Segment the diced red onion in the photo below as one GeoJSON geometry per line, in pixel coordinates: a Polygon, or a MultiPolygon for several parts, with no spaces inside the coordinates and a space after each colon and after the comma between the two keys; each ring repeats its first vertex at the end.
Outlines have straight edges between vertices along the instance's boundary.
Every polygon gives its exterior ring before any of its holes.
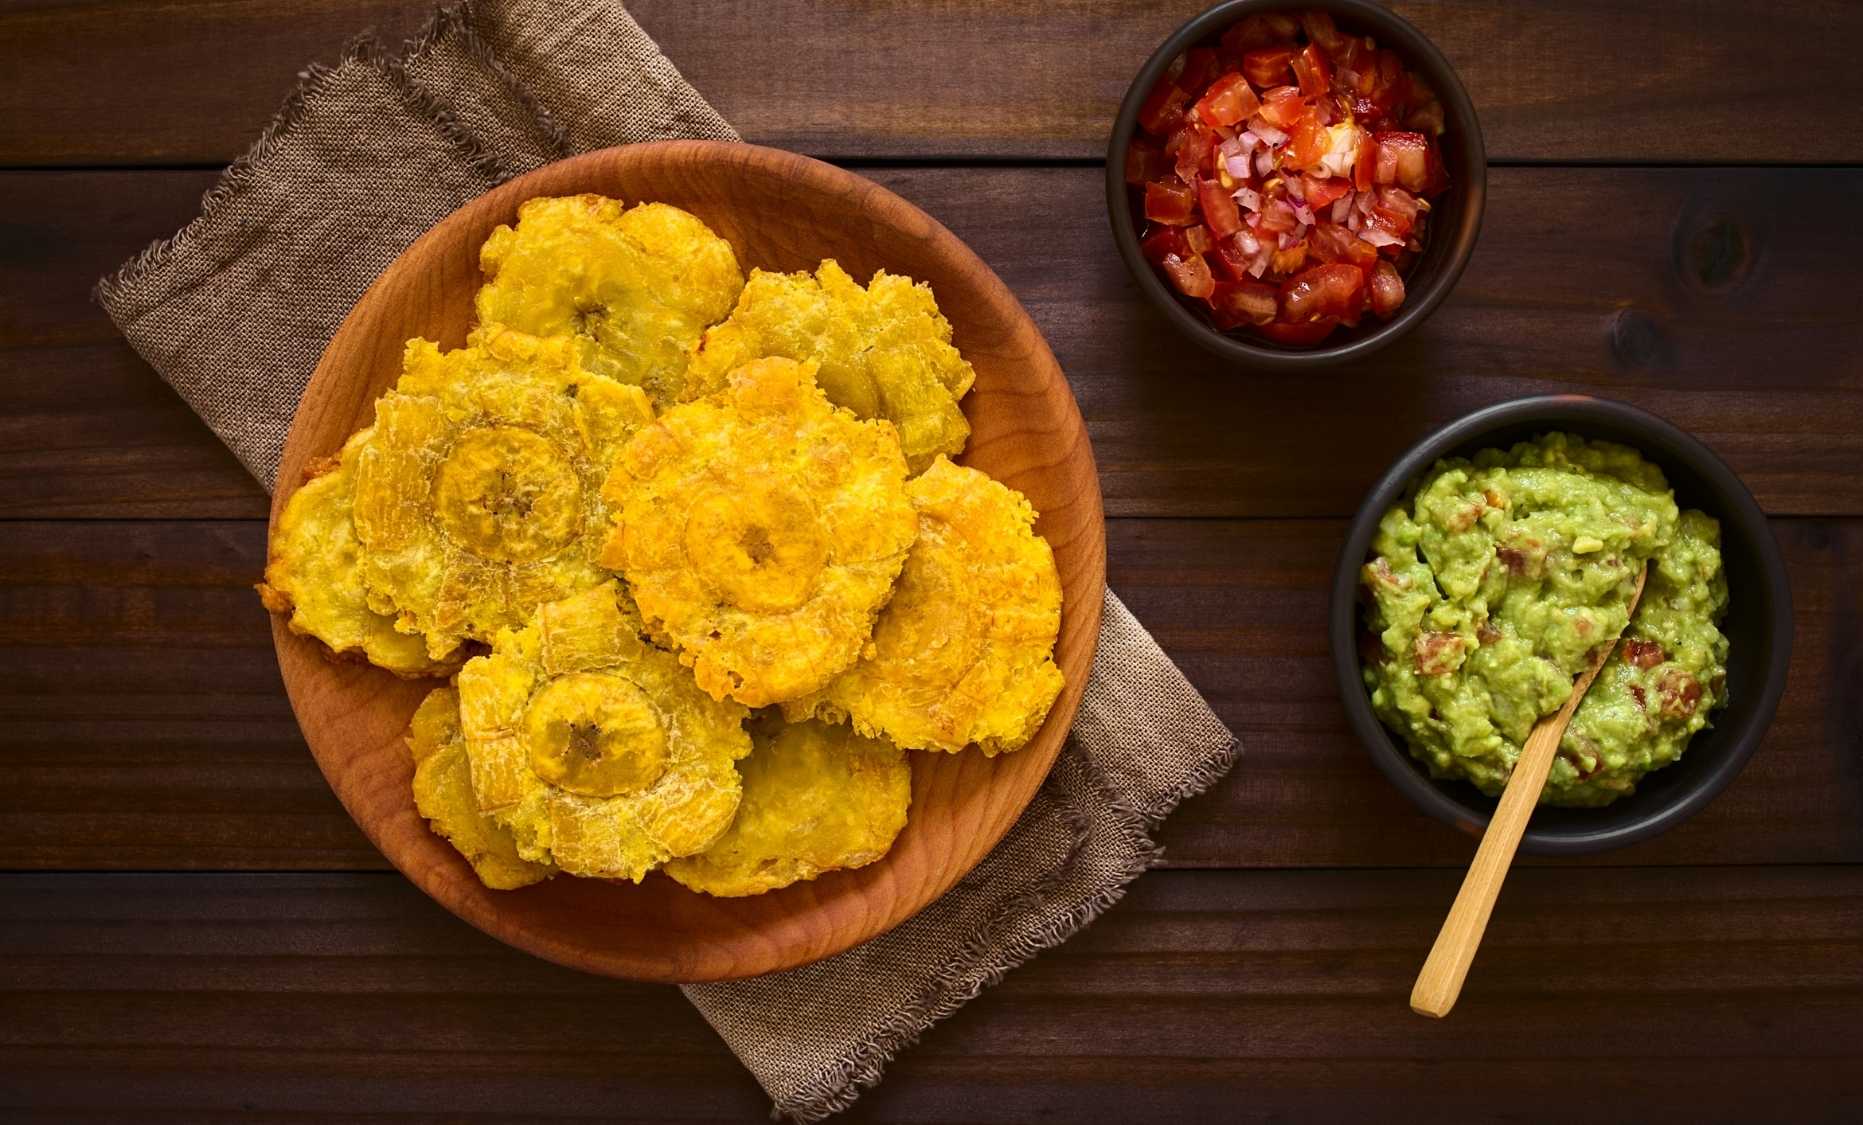
{"type": "Polygon", "coordinates": [[[1354,232],[1358,232],[1362,229],[1364,221],[1364,215],[1355,209],[1347,218],[1347,223],[1348,229],[1354,232]]]}
{"type": "Polygon", "coordinates": [[[1263,247],[1249,264],[1248,271],[1252,277],[1259,279],[1268,267],[1272,252],[1268,247],[1263,247]]]}
{"type": "Polygon", "coordinates": [[[1349,192],[1345,195],[1340,197],[1332,204],[1330,218],[1335,224],[1345,222],[1350,214],[1352,207],[1352,193],[1349,192]]]}
{"type": "MultiPolygon", "coordinates": [[[[1246,210],[1252,212],[1260,212],[1263,203],[1260,193],[1251,188],[1245,186],[1233,192],[1233,198],[1246,210]]],[[[1231,175],[1238,175],[1235,171],[1232,166],[1231,175]]],[[[1241,175],[1246,175],[1246,171],[1244,171],[1241,175]]]]}
{"type": "Polygon", "coordinates": [[[1294,207],[1294,212],[1298,221],[1302,224],[1308,226],[1314,225],[1316,221],[1313,211],[1303,203],[1294,207]]]}
{"type": "Polygon", "coordinates": [[[1244,254],[1253,255],[1259,252],[1261,245],[1259,240],[1251,230],[1244,228],[1234,235],[1238,249],[1244,254]]]}
{"type": "Polygon", "coordinates": [[[1399,245],[1403,244],[1403,239],[1375,226],[1361,230],[1359,237],[1364,241],[1376,247],[1399,245]]]}
{"type": "Polygon", "coordinates": [[[1296,231],[1289,231],[1287,232],[1282,232],[1279,237],[1279,249],[1284,250],[1289,250],[1299,243],[1301,234],[1296,231]]]}
{"type": "Polygon", "coordinates": [[[1236,140],[1241,145],[1244,152],[1251,150],[1262,141],[1253,131],[1244,131],[1237,136],[1236,140]]]}
{"type": "Polygon", "coordinates": [[[1284,183],[1286,194],[1297,204],[1304,201],[1304,184],[1298,176],[1290,176],[1285,179],[1284,183]]]}
{"type": "Polygon", "coordinates": [[[1251,162],[1246,154],[1236,154],[1225,157],[1225,167],[1230,176],[1239,180],[1246,180],[1251,174],[1251,162]]]}
{"type": "Polygon", "coordinates": [[[1259,174],[1266,175],[1274,169],[1274,159],[1273,154],[1269,149],[1264,149],[1255,155],[1255,169],[1259,174]]]}
{"type": "Polygon", "coordinates": [[[1369,215],[1373,209],[1376,202],[1375,193],[1371,191],[1363,191],[1356,194],[1354,206],[1356,211],[1362,215],[1369,215]]]}
{"type": "Polygon", "coordinates": [[[1244,147],[1239,140],[1231,137],[1222,141],[1219,147],[1219,152],[1226,158],[1238,155],[1244,151],[1244,147]]]}
{"type": "Polygon", "coordinates": [[[1254,133],[1262,142],[1269,146],[1278,146],[1286,142],[1289,136],[1286,132],[1268,123],[1265,118],[1258,115],[1249,120],[1248,125],[1249,131],[1254,133]]]}
{"type": "Polygon", "coordinates": [[[1246,215],[1244,219],[1247,226],[1251,229],[1258,229],[1263,217],[1259,212],[1253,212],[1246,215]]]}

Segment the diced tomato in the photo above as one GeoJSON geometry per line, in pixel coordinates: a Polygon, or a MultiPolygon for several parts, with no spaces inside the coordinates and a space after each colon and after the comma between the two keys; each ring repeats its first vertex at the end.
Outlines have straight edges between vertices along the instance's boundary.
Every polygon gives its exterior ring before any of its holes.
{"type": "Polygon", "coordinates": [[[1320,209],[1328,207],[1352,190],[1349,182],[1341,177],[1332,177],[1321,179],[1307,176],[1303,185],[1306,204],[1317,213],[1320,209]]]}
{"type": "Polygon", "coordinates": [[[1295,275],[1283,285],[1281,296],[1284,319],[1297,323],[1320,317],[1353,317],[1365,306],[1365,274],[1353,266],[1335,263],[1318,265],[1295,275]]]}
{"type": "Polygon", "coordinates": [[[1181,72],[1176,79],[1176,85],[1193,95],[1202,89],[1220,74],[1221,64],[1215,49],[1199,47],[1188,50],[1183,57],[1184,64],[1181,72]]]}
{"type": "Polygon", "coordinates": [[[1299,21],[1309,40],[1330,52],[1337,50],[1346,38],[1339,31],[1329,13],[1316,10],[1310,10],[1300,13],[1299,21]]]}
{"type": "Polygon", "coordinates": [[[1185,226],[1193,222],[1196,206],[1196,193],[1188,184],[1159,180],[1150,182],[1146,186],[1145,203],[1145,217],[1151,221],[1173,226],[1185,226]]]}
{"type": "Polygon", "coordinates": [[[1189,252],[1180,228],[1168,226],[1159,226],[1149,231],[1141,241],[1141,252],[1154,266],[1160,266],[1167,256],[1184,256],[1189,252]]]}
{"type": "Polygon", "coordinates": [[[1317,224],[1309,235],[1308,242],[1313,257],[1323,263],[1343,262],[1363,270],[1372,268],[1379,261],[1376,249],[1345,227],[1326,221],[1317,224]]]}
{"type": "Polygon", "coordinates": [[[1390,262],[1379,260],[1373,268],[1369,281],[1369,298],[1372,311],[1382,318],[1390,318],[1402,304],[1405,298],[1405,287],[1402,279],[1390,262]]]}
{"type": "Polygon", "coordinates": [[[1166,78],[1160,79],[1142,104],[1137,117],[1140,127],[1153,135],[1161,136],[1171,133],[1181,122],[1191,95],[1166,78]]]}
{"type": "Polygon", "coordinates": [[[1198,199],[1205,221],[1216,238],[1224,238],[1241,229],[1242,223],[1236,202],[1229,192],[1217,180],[1205,179],[1198,182],[1198,199]]]}
{"type": "Polygon", "coordinates": [[[1278,129],[1289,129],[1306,113],[1308,105],[1295,86],[1280,86],[1268,90],[1261,98],[1260,116],[1271,125],[1278,129]]]}
{"type": "Polygon", "coordinates": [[[1383,131],[1376,134],[1379,150],[1376,179],[1381,184],[1396,183],[1413,192],[1423,190],[1429,179],[1429,143],[1422,133],[1403,131],[1383,131]]]}
{"type": "Polygon", "coordinates": [[[1290,248],[1273,250],[1267,271],[1279,275],[1290,275],[1299,270],[1305,262],[1308,252],[1307,244],[1304,240],[1296,243],[1290,248]]]}
{"type": "Polygon", "coordinates": [[[1126,155],[1125,178],[1127,183],[1137,185],[1173,174],[1173,160],[1165,153],[1160,145],[1146,138],[1138,137],[1131,142],[1126,155]]]}
{"type": "Polygon", "coordinates": [[[1254,254],[1243,249],[1238,238],[1234,235],[1218,240],[1212,256],[1216,264],[1230,279],[1239,281],[1250,278],[1249,267],[1254,254]]]}
{"type": "Polygon", "coordinates": [[[1207,253],[1212,249],[1214,242],[1210,229],[1202,223],[1185,228],[1184,233],[1184,240],[1187,247],[1194,253],[1199,255],[1207,253]]]}
{"type": "Polygon", "coordinates": [[[1337,82],[1355,91],[1360,91],[1358,84],[1368,65],[1375,67],[1375,57],[1367,46],[1365,38],[1341,36],[1337,44],[1328,48],[1334,67],[1337,82]]]}
{"type": "Polygon", "coordinates": [[[1188,258],[1170,254],[1163,259],[1162,267],[1179,291],[1192,298],[1207,298],[1214,289],[1214,279],[1205,260],[1200,256],[1192,254],[1188,258]]]}
{"type": "Polygon", "coordinates": [[[1254,86],[1264,89],[1288,82],[1292,60],[1299,52],[1299,48],[1291,46],[1276,46],[1247,52],[1242,59],[1242,71],[1254,86]]]}
{"type": "Polygon", "coordinates": [[[1240,73],[1230,72],[1215,80],[1195,106],[1196,113],[1204,123],[1213,126],[1232,126],[1252,116],[1260,106],[1259,98],[1240,73]]]}
{"type": "Polygon", "coordinates": [[[1274,286],[1251,280],[1242,280],[1233,282],[1217,282],[1209,299],[1214,320],[1218,327],[1225,329],[1237,327],[1243,324],[1265,325],[1274,319],[1278,310],[1278,293],[1274,286]]]}
{"type": "Polygon", "coordinates": [[[1295,122],[1282,166],[1305,170],[1316,167],[1328,151],[1330,144],[1330,136],[1326,127],[1320,123],[1315,115],[1308,113],[1295,122]]]}
{"type": "Polygon", "coordinates": [[[1260,231],[1277,234],[1293,231],[1299,224],[1293,208],[1284,198],[1276,196],[1265,201],[1261,213],[1260,231]]]}
{"type": "Polygon", "coordinates": [[[1361,130],[1357,158],[1355,162],[1352,175],[1354,188],[1360,191],[1369,190],[1375,183],[1376,166],[1379,158],[1379,148],[1373,136],[1361,130]]]}
{"type": "Polygon", "coordinates": [[[1309,44],[1291,62],[1301,94],[1310,98],[1318,98],[1327,94],[1331,88],[1332,68],[1326,56],[1316,44],[1309,44]]]}
{"type": "Polygon", "coordinates": [[[1303,323],[1294,323],[1278,320],[1259,326],[1258,331],[1267,338],[1278,343],[1293,345],[1309,345],[1321,342],[1340,324],[1336,318],[1325,317],[1303,323]]]}
{"type": "Polygon", "coordinates": [[[1209,154],[1217,145],[1219,138],[1215,133],[1186,120],[1170,137],[1165,144],[1165,151],[1174,158],[1176,175],[1188,184],[1194,183],[1205,168],[1209,154]]]}

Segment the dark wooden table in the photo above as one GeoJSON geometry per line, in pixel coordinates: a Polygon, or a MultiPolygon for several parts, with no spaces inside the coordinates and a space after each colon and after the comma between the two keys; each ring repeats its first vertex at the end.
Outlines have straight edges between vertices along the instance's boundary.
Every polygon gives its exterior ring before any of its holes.
{"type": "MultiPolygon", "coordinates": [[[[1368,363],[1315,376],[1238,376],[1180,343],[1140,301],[1112,251],[1100,198],[1101,145],[1129,74],[1196,2],[634,2],[641,23],[747,138],[848,163],[914,200],[966,238],[1026,302],[1069,374],[1091,428],[1109,514],[1109,580],[1247,744],[1238,770],[1165,828],[1169,862],[1088,932],[1012,975],[912,1049],[848,1119],[1800,1119],[1841,1119],[1863,1112],[1863,619],[1863,167],[1863,7],[1834,0],[1399,3],[1460,69],[1480,110],[1494,167],[1484,239],[1459,288],[1422,331],[1368,363]],[[1440,1024],[1409,1014],[1407,992],[1472,845],[1414,810],[1378,774],[1343,725],[1325,656],[1324,585],[1346,518],[1377,472],[1424,430],[1480,404],[1556,389],[1615,396],[1664,413],[1721,452],[1774,516],[1798,608],[1791,682],[1768,741],[1736,783],[1698,818],[1656,841],[1582,862],[1530,863],[1511,879],[1462,1005],[1440,1024]]],[[[585,978],[508,950],[452,919],[386,867],[326,789],[286,707],[253,583],[262,565],[266,497],[114,330],[86,294],[100,273],[184,221],[312,59],[330,59],[360,27],[397,40],[425,19],[420,0],[13,0],[0,16],[0,740],[0,1116],[95,1121],[615,1116],[754,1119],[768,1107],[757,1087],[674,989],[585,978]]]]}

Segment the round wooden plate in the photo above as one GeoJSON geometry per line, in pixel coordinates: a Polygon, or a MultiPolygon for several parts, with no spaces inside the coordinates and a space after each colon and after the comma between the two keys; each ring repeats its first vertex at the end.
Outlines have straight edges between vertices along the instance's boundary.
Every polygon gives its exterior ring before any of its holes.
{"type": "Polygon", "coordinates": [[[430,832],[411,804],[411,761],[402,738],[410,715],[434,682],[405,682],[372,667],[333,662],[319,644],[272,625],[283,679],[311,750],[334,791],[369,838],[415,884],[462,919],[514,946],[570,967],[633,979],[690,982],[747,976],[806,964],[883,933],[942,895],[997,843],[1032,798],[1060,750],[1085,686],[1095,648],[1104,578],[1104,529],[1097,473],[1080,413],[1063,375],[1033,322],[997,276],[955,236],[917,208],[863,177],[793,154],[742,144],[670,141],[592,152],[539,169],[467,204],[411,245],[368,290],[334,336],[308,386],[287,441],[272,510],[274,518],[312,459],[329,455],[372,417],[374,400],[397,380],[404,340],[417,335],[459,347],[471,325],[480,244],[528,198],[586,192],[673,204],[697,214],[734,245],[743,269],[810,270],[830,256],[861,280],[880,267],[930,283],[978,380],[963,406],[975,430],[964,460],[1025,493],[1041,514],[1038,530],[1054,548],[1065,595],[1057,656],[1067,687],[1031,745],[993,760],[977,752],[915,755],[910,822],[889,855],[870,866],[746,899],[715,899],[687,891],[656,872],[639,885],[563,877],[516,892],[487,891],[450,846],[430,832]]]}

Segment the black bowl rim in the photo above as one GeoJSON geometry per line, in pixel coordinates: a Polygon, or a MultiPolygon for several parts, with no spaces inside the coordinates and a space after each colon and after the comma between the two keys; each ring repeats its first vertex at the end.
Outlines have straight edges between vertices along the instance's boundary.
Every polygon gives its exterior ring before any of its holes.
{"type": "Polygon", "coordinates": [[[1358,576],[1381,514],[1440,458],[1499,429],[1545,418],[1547,430],[1570,429],[1584,436],[1586,421],[1608,420],[1652,435],[1666,446],[1686,451],[1688,468],[1703,478],[1718,507],[1724,535],[1738,535],[1756,550],[1764,578],[1762,595],[1770,599],[1770,652],[1759,697],[1739,707],[1734,744],[1695,786],[1637,819],[1606,821],[1595,829],[1579,831],[1527,828],[1521,849],[1535,855],[1579,855],[1616,848],[1649,839],[1677,825],[1710,803],[1743,768],[1767,733],[1785,687],[1794,631],[1789,580],[1767,519],[1740,478],[1705,444],[1666,420],[1624,402],[1583,395],[1547,395],[1512,400],[1476,410],[1427,435],[1409,448],[1373,486],[1351,523],[1335,569],[1329,608],[1329,639],[1337,684],[1350,725],[1382,772],[1417,805],[1437,819],[1478,835],[1491,815],[1462,801],[1413,766],[1408,753],[1376,717],[1362,681],[1356,641],[1358,576]]]}
{"type": "Polygon", "coordinates": [[[1426,36],[1401,16],[1368,0],[1224,0],[1182,25],[1158,47],[1139,70],[1121,103],[1108,144],[1105,175],[1108,213],[1119,254],[1145,296],[1181,330],[1212,353],[1256,367],[1290,370],[1327,366],[1368,355],[1398,339],[1426,319],[1456,285],[1474,251],[1485,211],[1486,179],[1485,145],[1474,106],[1453,66],[1426,36]],[[1447,125],[1464,135],[1471,172],[1467,183],[1454,186],[1464,197],[1458,228],[1451,232],[1432,232],[1432,237],[1450,237],[1454,250],[1425,290],[1409,295],[1399,315],[1372,331],[1335,345],[1297,349],[1223,333],[1182,305],[1140,253],[1124,179],[1124,155],[1135,131],[1137,113],[1152,85],[1179,53],[1253,11],[1295,11],[1324,8],[1362,26],[1429,74],[1443,103],[1447,125]]]}

